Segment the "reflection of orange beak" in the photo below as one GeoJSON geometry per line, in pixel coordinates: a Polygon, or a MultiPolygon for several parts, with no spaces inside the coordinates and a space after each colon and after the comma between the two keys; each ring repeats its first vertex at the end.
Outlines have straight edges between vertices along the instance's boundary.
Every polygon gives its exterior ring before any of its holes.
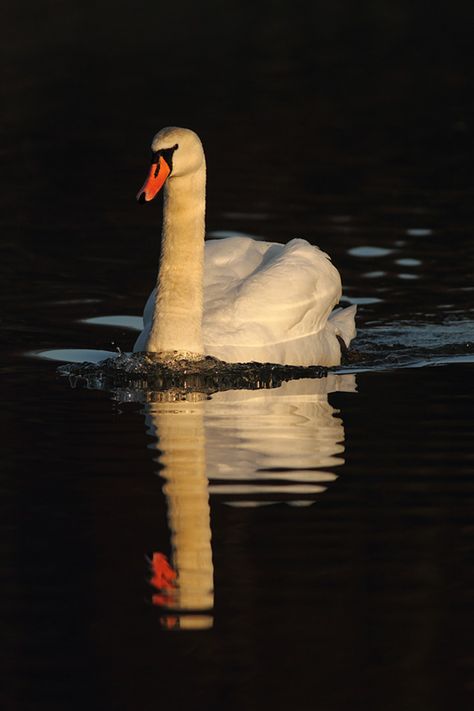
{"type": "Polygon", "coordinates": [[[163,157],[159,156],[158,162],[152,163],[147,179],[137,194],[137,201],[141,203],[147,202],[152,200],[162,187],[171,171],[169,166],[163,157]]]}
{"type": "Polygon", "coordinates": [[[150,582],[152,586],[159,590],[167,590],[174,589],[177,576],[177,574],[169,563],[166,556],[159,552],[154,552],[150,564],[152,575],[150,582]]]}

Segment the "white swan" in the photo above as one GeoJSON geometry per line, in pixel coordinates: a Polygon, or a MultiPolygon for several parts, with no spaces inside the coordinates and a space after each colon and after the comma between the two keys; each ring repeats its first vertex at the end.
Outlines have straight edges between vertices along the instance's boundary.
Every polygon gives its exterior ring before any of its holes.
{"type": "Polygon", "coordinates": [[[211,355],[228,362],[270,362],[291,365],[336,365],[340,363],[341,349],[338,337],[348,346],[355,333],[355,306],[332,311],[342,295],[340,275],[326,254],[302,239],[294,239],[285,245],[239,237],[204,242],[205,230],[205,196],[206,164],[200,138],[190,129],[169,127],[156,134],[152,143],[152,163],[149,174],[137,197],[139,202],[150,202],[164,184],[164,199],[161,256],[157,286],[148,299],[144,313],[144,329],[135,343],[134,351],[158,352],[165,359],[181,356],[195,358],[211,355]]]}

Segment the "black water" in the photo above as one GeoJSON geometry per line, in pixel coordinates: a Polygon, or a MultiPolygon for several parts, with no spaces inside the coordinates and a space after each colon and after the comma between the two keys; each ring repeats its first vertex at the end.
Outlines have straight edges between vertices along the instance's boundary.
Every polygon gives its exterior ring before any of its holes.
{"type": "Polygon", "coordinates": [[[443,710],[473,708],[473,465],[474,247],[472,12],[470,3],[452,3],[441,12],[419,1],[359,3],[178,3],[28,3],[5,9],[1,29],[4,50],[0,149],[7,174],[2,184],[1,281],[3,432],[1,577],[2,709],[61,709],[243,708],[443,710]],[[269,389],[195,389],[104,389],[57,374],[58,358],[73,360],[78,351],[129,351],[136,335],[126,317],[139,315],[155,277],[159,246],[160,205],[137,206],[133,199],[147,169],[149,140],[156,130],[170,124],[193,127],[204,139],[209,173],[207,223],[209,234],[242,233],[279,241],[302,235],[329,253],[343,276],[345,303],[359,303],[359,335],[348,362],[327,377],[295,380],[269,389]],[[158,586],[152,568],[160,553],[181,576],[158,586]]]}

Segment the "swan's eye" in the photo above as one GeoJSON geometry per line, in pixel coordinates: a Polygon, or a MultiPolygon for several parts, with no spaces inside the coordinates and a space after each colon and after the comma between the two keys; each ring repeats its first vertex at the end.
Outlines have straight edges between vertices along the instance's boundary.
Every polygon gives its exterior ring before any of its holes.
{"type": "Polygon", "coordinates": [[[178,148],[178,144],[168,149],[165,149],[161,150],[161,154],[164,159],[168,165],[170,169],[170,172],[172,172],[173,166],[173,157],[174,151],[178,148]]]}
{"type": "Polygon", "coordinates": [[[161,149],[155,152],[152,152],[151,160],[152,164],[159,163],[160,156],[162,156],[166,162],[170,169],[170,173],[172,172],[173,164],[173,154],[176,149],[180,146],[176,143],[174,146],[168,149],[161,149]]]}

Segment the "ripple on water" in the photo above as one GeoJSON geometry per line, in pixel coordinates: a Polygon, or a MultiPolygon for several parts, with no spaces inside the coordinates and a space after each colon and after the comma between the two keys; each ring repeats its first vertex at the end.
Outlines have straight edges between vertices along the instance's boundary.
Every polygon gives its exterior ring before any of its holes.
{"type": "Polygon", "coordinates": [[[339,368],[339,372],[355,372],[417,367],[459,363],[474,362],[474,322],[463,319],[453,320],[440,323],[398,322],[393,324],[377,325],[358,329],[357,338],[347,356],[348,362],[339,368]]]}
{"type": "Polygon", "coordinates": [[[387,275],[387,272],[380,270],[374,270],[376,271],[367,272],[362,275],[365,278],[374,279],[378,278],[381,278],[387,275]]]}
{"type": "Polygon", "coordinates": [[[418,237],[429,236],[433,234],[433,230],[429,228],[409,228],[406,230],[406,234],[410,236],[418,237]]]}
{"type": "Polygon", "coordinates": [[[29,352],[27,355],[33,356],[48,360],[59,361],[67,363],[86,364],[98,363],[110,358],[116,357],[117,353],[103,350],[81,349],[49,349],[51,350],[29,352]]]}
{"type": "Polygon", "coordinates": [[[395,260],[395,263],[402,266],[418,266],[422,264],[421,260],[413,258],[402,258],[395,260]]]}
{"type": "Polygon", "coordinates": [[[225,239],[233,237],[249,237],[254,240],[259,241],[265,241],[264,237],[232,230],[215,230],[207,233],[207,238],[218,239],[225,239]]]}
{"type": "Polygon", "coordinates": [[[394,250],[387,248],[372,246],[358,246],[348,250],[348,254],[352,256],[364,258],[376,258],[384,256],[393,253],[394,250]]]}
{"type": "Polygon", "coordinates": [[[103,326],[118,327],[133,330],[141,331],[143,328],[143,318],[138,316],[118,315],[111,315],[109,316],[103,316],[81,319],[80,322],[99,326],[103,326]]]}
{"type": "Polygon", "coordinates": [[[344,300],[352,304],[361,305],[368,305],[382,302],[382,299],[377,297],[351,297],[344,294],[344,300]]]}

